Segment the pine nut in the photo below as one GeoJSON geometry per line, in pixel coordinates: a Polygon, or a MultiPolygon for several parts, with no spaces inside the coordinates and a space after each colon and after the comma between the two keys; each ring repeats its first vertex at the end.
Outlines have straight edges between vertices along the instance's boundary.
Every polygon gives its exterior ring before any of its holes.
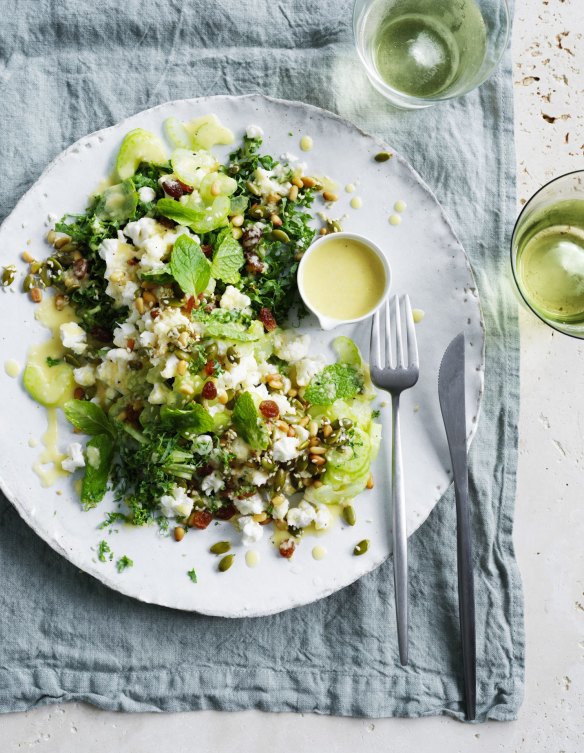
{"type": "Polygon", "coordinates": [[[306,427],[310,420],[309,416],[305,416],[298,422],[301,427],[306,427]]]}
{"type": "Polygon", "coordinates": [[[319,479],[317,479],[312,482],[312,486],[315,488],[320,488],[323,484],[323,482],[319,479]]]}
{"type": "Polygon", "coordinates": [[[242,229],[239,227],[235,227],[233,228],[232,229],[232,235],[235,240],[238,240],[242,237],[243,233],[242,229]]]}
{"type": "Polygon", "coordinates": [[[66,235],[59,238],[54,242],[54,246],[56,249],[60,249],[67,244],[71,242],[71,238],[66,235]]]}
{"type": "Polygon", "coordinates": [[[33,287],[30,292],[30,296],[33,302],[38,303],[42,302],[42,291],[39,289],[41,288],[33,287]]]}
{"type": "Polygon", "coordinates": [[[313,188],[317,185],[317,181],[313,178],[309,176],[305,176],[301,178],[301,180],[304,188],[313,188]]]}
{"type": "Polygon", "coordinates": [[[271,502],[276,507],[281,505],[285,503],[286,501],[286,497],[283,497],[285,496],[281,494],[277,494],[272,497],[271,502]]]}
{"type": "Polygon", "coordinates": [[[233,227],[240,227],[243,225],[244,221],[244,216],[240,214],[238,215],[234,215],[231,219],[231,223],[233,227]]]}
{"type": "Polygon", "coordinates": [[[313,446],[310,451],[313,455],[325,455],[327,451],[327,448],[320,446],[313,446]]]}
{"type": "Polygon", "coordinates": [[[183,539],[185,535],[185,531],[184,527],[180,526],[176,526],[174,529],[174,537],[177,542],[179,542],[183,539]]]}
{"type": "Polygon", "coordinates": [[[142,297],[138,297],[135,301],[135,307],[139,314],[141,314],[141,315],[145,313],[145,306],[144,301],[142,297]]]}
{"type": "Polygon", "coordinates": [[[298,395],[298,391],[297,390],[292,388],[293,389],[288,390],[287,395],[288,397],[293,398],[297,396],[298,395]]]}
{"type": "Polygon", "coordinates": [[[325,458],[319,455],[317,455],[311,454],[309,458],[311,462],[315,465],[320,466],[324,465],[326,462],[325,458]]]}
{"type": "Polygon", "coordinates": [[[266,513],[265,512],[261,512],[261,513],[254,514],[253,513],[252,518],[256,523],[260,523],[265,521],[268,517],[266,513]]]}
{"type": "Polygon", "coordinates": [[[284,421],[280,420],[275,422],[276,427],[280,430],[280,431],[288,433],[289,428],[290,428],[288,424],[284,421]]]}
{"type": "Polygon", "coordinates": [[[336,202],[338,199],[338,195],[332,192],[328,191],[324,191],[322,195],[323,195],[324,200],[328,202],[336,202]]]}
{"type": "Polygon", "coordinates": [[[318,432],[318,424],[317,422],[313,420],[314,421],[310,421],[308,428],[309,434],[312,438],[315,438],[318,432]]]}
{"type": "Polygon", "coordinates": [[[216,196],[220,195],[220,186],[218,182],[214,182],[211,187],[210,191],[211,195],[216,196]]]}
{"type": "Polygon", "coordinates": [[[322,227],[319,232],[319,234],[323,236],[328,234],[329,232],[327,228],[326,227],[322,227]]]}
{"type": "Polygon", "coordinates": [[[371,489],[374,488],[374,480],[372,475],[370,475],[368,480],[366,486],[367,489],[371,489]]]}
{"type": "Polygon", "coordinates": [[[178,338],[178,343],[184,348],[188,345],[189,339],[189,333],[185,331],[185,332],[180,333],[179,337],[178,338]]]}
{"type": "Polygon", "coordinates": [[[324,437],[327,438],[333,433],[332,425],[328,424],[324,426],[323,427],[322,432],[324,437]]]}
{"type": "Polygon", "coordinates": [[[290,427],[287,433],[288,437],[294,437],[296,436],[296,432],[294,428],[292,427],[290,427]]]}
{"type": "Polygon", "coordinates": [[[53,245],[56,239],[56,234],[54,230],[50,230],[47,235],[47,242],[52,245],[53,245]]]}
{"type": "Polygon", "coordinates": [[[271,222],[274,227],[281,227],[283,223],[280,217],[276,214],[272,214],[270,217],[271,222]]]}
{"type": "Polygon", "coordinates": [[[291,181],[292,184],[300,189],[301,187],[302,189],[304,185],[302,179],[299,177],[294,177],[291,181]]]}
{"type": "Polygon", "coordinates": [[[55,297],[54,302],[55,307],[58,311],[62,311],[64,309],[68,302],[68,298],[61,294],[59,294],[55,297]]]}
{"type": "Polygon", "coordinates": [[[180,360],[176,367],[177,374],[181,376],[183,376],[187,373],[188,366],[187,362],[183,360],[180,360]]]}
{"type": "Polygon", "coordinates": [[[228,401],[229,400],[228,395],[226,391],[223,391],[218,393],[217,398],[218,402],[223,405],[225,405],[228,401]]]}
{"type": "Polygon", "coordinates": [[[320,444],[319,439],[315,436],[309,440],[310,447],[319,446],[320,444]]]}
{"type": "Polygon", "coordinates": [[[150,291],[146,290],[143,294],[142,298],[143,298],[144,303],[150,308],[152,308],[157,301],[157,300],[156,296],[152,293],[150,291]]]}
{"type": "Polygon", "coordinates": [[[35,261],[34,257],[27,251],[22,252],[22,260],[29,264],[35,261]]]}
{"type": "Polygon", "coordinates": [[[294,184],[290,189],[288,195],[289,200],[292,201],[296,201],[296,200],[298,196],[298,187],[294,184]]]}

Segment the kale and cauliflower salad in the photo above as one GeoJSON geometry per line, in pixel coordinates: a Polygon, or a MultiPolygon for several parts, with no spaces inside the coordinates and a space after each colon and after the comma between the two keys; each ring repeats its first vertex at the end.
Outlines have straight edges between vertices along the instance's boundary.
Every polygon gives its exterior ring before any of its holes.
{"type": "MultiPolygon", "coordinates": [[[[164,127],[174,149],[169,157],[164,143],[150,132],[137,128],[125,137],[117,158],[115,179],[90,199],[84,214],[64,216],[48,234],[52,254],[42,262],[32,261],[23,286],[38,303],[45,287],[54,289],[51,305],[72,315],[58,328],[63,356],[47,359],[50,372],[71,390],[59,404],[77,432],[88,436],[85,442],[72,442],[61,467],[70,474],[79,470],[81,504],[87,509],[97,506],[111,489],[120,510],[107,517],[139,526],[156,523],[179,541],[216,521],[230,521],[247,547],[260,540],[269,523],[281,531],[276,539],[281,556],[290,558],[307,530],[324,530],[332,524],[331,505],[341,506],[347,524],[356,522],[352,499],[372,483],[370,467],[380,442],[380,426],[374,422],[373,395],[367,367],[354,343],[344,336],[334,339],[337,362],[328,365],[322,356],[311,352],[310,338],[286,323],[302,312],[296,285],[297,265],[316,234],[310,207],[323,186],[306,172],[306,166],[285,154],[279,160],[261,152],[262,132],[258,126],[249,126],[240,146],[222,164],[211,151],[216,144],[228,144],[234,138],[212,115],[186,123],[171,119],[164,127]]],[[[47,406],[52,393],[35,368],[27,367],[23,380],[31,395],[47,406]]]]}

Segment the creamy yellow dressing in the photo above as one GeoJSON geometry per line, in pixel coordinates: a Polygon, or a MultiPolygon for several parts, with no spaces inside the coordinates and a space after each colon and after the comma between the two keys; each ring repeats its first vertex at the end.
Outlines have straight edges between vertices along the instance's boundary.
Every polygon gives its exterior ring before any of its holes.
{"type": "Polygon", "coordinates": [[[354,183],[350,183],[345,186],[345,192],[349,193],[353,193],[356,189],[356,187],[354,183]]]}
{"type": "Polygon", "coordinates": [[[414,323],[419,323],[424,319],[425,313],[423,310],[419,309],[413,309],[412,311],[412,315],[414,323]]]}
{"type": "Polygon", "coordinates": [[[308,151],[312,150],[313,146],[313,138],[308,135],[304,135],[300,140],[300,146],[303,151],[308,151]]]}
{"type": "Polygon", "coordinates": [[[246,552],[245,557],[246,565],[251,568],[255,567],[259,564],[260,558],[260,553],[254,550],[250,550],[246,552]]]}
{"type": "Polygon", "coordinates": [[[402,200],[397,200],[394,205],[394,208],[396,212],[401,213],[405,212],[407,206],[406,202],[402,200]]]}
{"type": "Polygon", "coordinates": [[[16,360],[12,359],[8,359],[4,365],[5,372],[9,377],[13,378],[17,378],[20,373],[21,369],[20,364],[16,360]]]}
{"type": "Polygon", "coordinates": [[[327,192],[333,194],[338,194],[339,184],[331,178],[325,175],[322,176],[314,176],[322,187],[322,192],[327,192]]]}
{"type": "Polygon", "coordinates": [[[33,465],[33,470],[39,478],[43,487],[48,487],[54,484],[59,478],[68,475],[61,467],[61,463],[67,456],[59,451],[58,446],[58,433],[57,408],[47,408],[47,431],[41,436],[41,441],[44,447],[37,460],[33,465]]]}
{"type": "Polygon", "coordinates": [[[389,218],[389,224],[395,226],[399,225],[401,222],[401,217],[397,214],[392,214],[389,218]]]}
{"type": "Polygon", "coordinates": [[[312,549],[312,555],[313,559],[317,560],[322,560],[326,556],[327,552],[326,548],[322,546],[318,545],[312,549]]]}
{"type": "Polygon", "coordinates": [[[301,282],[306,303],[316,312],[333,319],[344,320],[356,319],[372,311],[382,298],[386,283],[386,275],[384,267],[377,254],[361,241],[344,238],[331,237],[311,250],[303,265],[301,282]]]}
{"type": "Polygon", "coordinates": [[[360,197],[356,196],[351,199],[350,204],[353,209],[360,209],[362,206],[362,200],[360,197]]]}

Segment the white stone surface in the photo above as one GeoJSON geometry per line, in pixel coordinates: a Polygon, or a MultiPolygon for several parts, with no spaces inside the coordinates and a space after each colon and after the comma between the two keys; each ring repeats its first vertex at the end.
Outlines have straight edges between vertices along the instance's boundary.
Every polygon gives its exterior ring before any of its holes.
{"type": "MultiPolygon", "coordinates": [[[[443,718],[416,720],[366,720],[246,712],[233,714],[200,712],[172,715],[107,713],[79,704],[48,707],[28,713],[0,716],[0,749],[5,753],[34,749],[43,753],[101,753],[107,749],[123,753],[175,753],[189,750],[248,753],[281,750],[331,750],[336,753],[408,751],[442,753],[578,753],[584,749],[584,509],[581,490],[584,468],[584,393],[580,383],[584,360],[584,344],[556,334],[528,314],[522,314],[522,395],[519,478],[515,538],[525,587],[527,642],[527,685],[525,702],[518,722],[469,726],[443,718]]],[[[584,39],[584,3],[580,0],[517,0],[514,40],[518,190],[522,203],[549,178],[584,167],[584,39]]]]}

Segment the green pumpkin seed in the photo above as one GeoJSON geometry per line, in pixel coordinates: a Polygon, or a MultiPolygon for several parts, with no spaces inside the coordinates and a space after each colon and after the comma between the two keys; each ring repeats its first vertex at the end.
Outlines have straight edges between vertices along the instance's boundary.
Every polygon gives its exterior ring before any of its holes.
{"type": "Polygon", "coordinates": [[[260,196],[261,192],[257,185],[251,181],[247,181],[245,185],[246,185],[247,190],[252,194],[256,196],[260,196]]]}
{"type": "Polygon", "coordinates": [[[210,547],[210,552],[217,555],[224,554],[229,551],[231,547],[231,543],[228,541],[221,541],[216,543],[210,547]]]}
{"type": "Polygon", "coordinates": [[[308,466],[308,458],[305,456],[300,458],[297,462],[295,467],[297,472],[301,472],[306,470],[308,466]]]}
{"type": "Polygon", "coordinates": [[[354,508],[350,505],[348,505],[343,508],[343,515],[344,519],[349,526],[354,526],[356,523],[356,516],[354,508]]]}
{"type": "Polygon", "coordinates": [[[34,287],[36,287],[36,282],[35,278],[31,273],[24,278],[22,288],[24,292],[28,292],[34,287]]]}
{"type": "Polygon", "coordinates": [[[352,420],[348,418],[343,418],[339,419],[339,424],[340,428],[347,429],[348,429],[352,428],[353,424],[352,420]]]}
{"type": "Polygon", "coordinates": [[[266,219],[269,217],[270,213],[267,207],[259,205],[250,209],[249,214],[252,218],[257,220],[266,219]]]}
{"type": "Polygon", "coordinates": [[[286,482],[286,472],[280,468],[276,473],[274,479],[274,487],[277,491],[281,490],[284,486],[286,482]]]}
{"type": "Polygon", "coordinates": [[[63,360],[67,363],[77,368],[81,366],[81,363],[79,359],[74,355],[70,353],[65,353],[64,357],[63,355],[63,360]]]}
{"type": "Polygon", "coordinates": [[[310,441],[311,440],[305,440],[305,441],[301,443],[298,447],[298,450],[301,451],[309,447],[310,441]]]}
{"type": "Polygon", "coordinates": [[[2,285],[7,287],[13,283],[15,279],[16,275],[16,268],[13,266],[7,266],[3,268],[2,277],[2,285]]]}
{"type": "Polygon", "coordinates": [[[382,151],[375,155],[374,159],[376,160],[374,161],[381,163],[389,160],[392,156],[392,154],[388,152],[384,151],[382,151]]]}
{"type": "Polygon", "coordinates": [[[290,238],[286,232],[280,229],[274,229],[270,234],[270,240],[276,240],[280,241],[284,243],[290,243],[290,238]]]}
{"type": "Polygon", "coordinates": [[[235,558],[235,554],[230,554],[225,556],[221,559],[219,563],[218,568],[220,572],[225,572],[231,567],[233,563],[235,558]]]}
{"type": "Polygon", "coordinates": [[[359,556],[364,554],[368,551],[369,545],[369,539],[364,539],[358,543],[355,547],[353,551],[353,556],[359,556]]]}
{"type": "Polygon", "coordinates": [[[265,456],[261,458],[261,465],[264,470],[270,472],[276,469],[276,465],[269,457],[265,456]]]}

